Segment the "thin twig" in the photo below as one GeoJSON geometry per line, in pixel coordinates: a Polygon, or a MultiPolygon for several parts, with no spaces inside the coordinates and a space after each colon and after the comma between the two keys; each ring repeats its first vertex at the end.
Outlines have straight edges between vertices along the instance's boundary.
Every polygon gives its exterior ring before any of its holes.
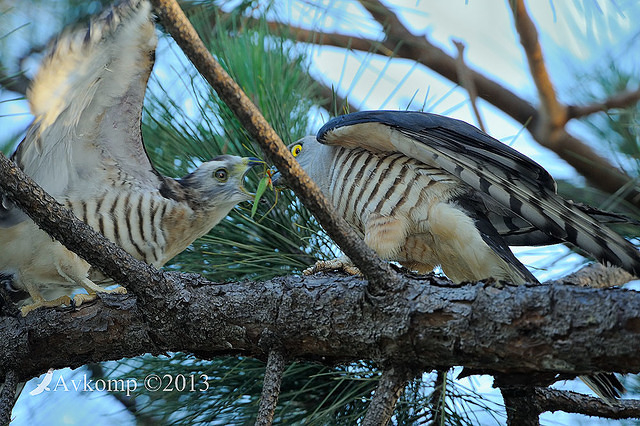
{"type": "Polygon", "coordinates": [[[482,131],[486,131],[480,112],[477,106],[477,91],[473,81],[470,75],[469,69],[464,60],[464,52],[465,46],[460,40],[452,40],[458,51],[458,55],[456,63],[458,71],[459,79],[462,85],[468,93],[470,103],[478,124],[478,126],[482,131]]]}
{"type": "Polygon", "coordinates": [[[445,405],[447,377],[447,370],[437,370],[437,375],[434,381],[434,389],[430,397],[430,402],[431,420],[430,424],[435,426],[442,424],[443,416],[443,409],[445,405]]]}
{"type": "Polygon", "coordinates": [[[627,91],[615,94],[601,102],[597,102],[587,105],[580,106],[574,105],[567,106],[567,114],[569,119],[583,117],[594,113],[616,109],[632,107],[640,101],[640,89],[633,91],[627,91]]]}
{"type": "Polygon", "coordinates": [[[398,399],[404,390],[408,382],[409,374],[405,368],[395,366],[391,366],[383,371],[379,382],[362,424],[366,426],[382,426],[387,425],[390,420],[396,405],[398,399]]]}
{"type": "Polygon", "coordinates": [[[273,424],[274,416],[277,403],[279,397],[281,384],[285,366],[285,360],[283,354],[280,350],[274,349],[269,352],[259,407],[257,418],[255,424],[257,426],[268,426],[273,424]]]}
{"type": "Polygon", "coordinates": [[[340,247],[347,256],[358,266],[370,283],[369,292],[373,295],[383,295],[387,289],[395,287],[399,281],[387,263],[379,259],[375,252],[364,243],[342,217],[338,215],[317,186],[305,173],[258,109],[209,52],[193,27],[175,0],[152,0],[157,12],[165,27],[193,64],[230,108],[284,177],[290,186],[306,206],[315,216],[329,235],[340,247]]]}
{"type": "Polygon", "coordinates": [[[636,400],[620,400],[613,404],[609,404],[598,398],[580,394],[575,392],[546,388],[535,387],[535,394],[536,402],[541,412],[548,412],[561,411],[613,419],[636,418],[640,418],[640,401],[636,400]]]}

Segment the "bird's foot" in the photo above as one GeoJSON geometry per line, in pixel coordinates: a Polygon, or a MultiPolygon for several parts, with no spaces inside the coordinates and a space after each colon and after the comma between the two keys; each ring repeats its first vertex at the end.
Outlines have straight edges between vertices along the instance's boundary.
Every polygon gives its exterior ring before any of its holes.
{"type": "Polygon", "coordinates": [[[97,296],[97,293],[123,294],[128,293],[124,287],[119,286],[113,289],[107,290],[102,288],[97,292],[92,292],[87,294],[85,293],[81,293],[74,296],[73,301],[75,307],[78,307],[85,303],[95,300],[97,296]]]}
{"type": "Polygon", "coordinates": [[[30,312],[41,307],[56,307],[64,305],[71,306],[71,301],[70,297],[65,295],[57,298],[53,300],[43,300],[45,299],[38,300],[31,304],[21,307],[21,313],[24,318],[29,312],[30,312]]]}
{"type": "Polygon", "coordinates": [[[304,275],[310,275],[319,272],[334,271],[336,270],[344,272],[350,275],[363,275],[360,271],[351,261],[348,257],[344,256],[342,257],[326,261],[320,261],[316,262],[314,266],[306,269],[303,272],[304,275]]]}

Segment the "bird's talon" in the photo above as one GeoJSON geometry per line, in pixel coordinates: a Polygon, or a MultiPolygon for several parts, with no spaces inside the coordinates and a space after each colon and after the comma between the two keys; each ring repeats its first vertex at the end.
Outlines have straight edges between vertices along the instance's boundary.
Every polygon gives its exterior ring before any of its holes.
{"type": "Polygon", "coordinates": [[[20,309],[22,316],[24,317],[32,311],[42,307],[56,307],[64,305],[67,306],[72,306],[72,302],[69,296],[62,296],[52,300],[38,300],[31,304],[23,306],[20,309]]]}
{"type": "Polygon", "coordinates": [[[334,259],[326,261],[317,261],[312,267],[308,268],[303,271],[303,275],[310,275],[314,274],[318,272],[337,271],[341,271],[350,275],[362,275],[359,269],[353,265],[353,264],[349,259],[345,257],[334,259]]]}
{"type": "Polygon", "coordinates": [[[98,297],[96,293],[90,294],[82,293],[74,296],[73,301],[74,307],[77,308],[81,306],[83,304],[94,300],[98,297]]]}

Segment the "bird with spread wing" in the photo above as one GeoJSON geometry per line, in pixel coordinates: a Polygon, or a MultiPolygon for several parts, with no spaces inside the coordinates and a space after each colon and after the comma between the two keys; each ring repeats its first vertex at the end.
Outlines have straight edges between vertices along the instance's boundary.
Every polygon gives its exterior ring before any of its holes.
{"type": "MultiPolygon", "coordinates": [[[[543,245],[567,242],[604,263],[621,267],[635,276],[640,276],[640,253],[634,245],[602,223],[625,222],[627,218],[566,200],[556,194],[556,183],[546,170],[527,157],[465,122],[433,114],[404,111],[361,111],[332,119],[319,130],[317,137],[309,136],[289,146],[291,153],[340,214],[381,258],[398,262],[412,270],[430,273],[437,265],[454,282],[483,280],[490,277],[518,284],[538,282],[532,274],[514,255],[508,246],[543,245]]],[[[623,388],[613,375],[600,374],[582,379],[607,401],[614,399],[623,388]]],[[[311,271],[337,267],[353,271],[348,258],[318,263],[311,271]]],[[[276,173],[273,184],[279,184],[282,178],[276,173]]]]}
{"type": "MultiPolygon", "coordinates": [[[[35,119],[11,159],[58,201],[73,211],[75,215],[137,258],[159,268],[223,219],[236,204],[254,197],[243,188],[244,175],[252,166],[264,163],[255,158],[222,155],[204,163],[194,171],[179,180],[162,176],[151,164],[142,141],[141,120],[144,94],[153,64],[157,40],[149,1],[129,0],[106,11],[83,28],[63,33],[50,47],[28,93],[30,107],[35,119]]],[[[6,198],[2,197],[0,207],[0,273],[11,275],[13,286],[29,293],[33,303],[22,308],[23,315],[40,306],[54,306],[70,303],[69,293],[75,288],[85,288],[89,295],[77,295],[74,301],[78,304],[106,290],[100,285],[113,284],[81,258],[51,238],[6,198]]]]}

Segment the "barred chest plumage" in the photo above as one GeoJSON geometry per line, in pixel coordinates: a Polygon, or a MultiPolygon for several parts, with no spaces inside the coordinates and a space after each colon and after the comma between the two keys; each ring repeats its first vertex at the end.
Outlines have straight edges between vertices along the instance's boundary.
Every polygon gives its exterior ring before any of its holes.
{"type": "Polygon", "coordinates": [[[448,201],[463,192],[465,186],[457,179],[437,168],[433,168],[404,155],[396,153],[392,154],[387,153],[377,154],[365,149],[349,149],[335,146],[333,167],[330,173],[329,184],[326,194],[339,212],[360,234],[364,234],[365,225],[372,213],[383,216],[402,216],[412,221],[417,229],[412,231],[423,231],[428,220],[428,207],[434,204],[448,201]]]}
{"type": "Polygon", "coordinates": [[[167,202],[157,201],[157,194],[128,191],[117,191],[113,189],[108,189],[98,197],[91,199],[67,199],[65,203],[67,207],[71,209],[77,217],[137,258],[146,262],[157,266],[162,256],[166,241],[161,225],[162,218],[169,206],[167,202]]]}

